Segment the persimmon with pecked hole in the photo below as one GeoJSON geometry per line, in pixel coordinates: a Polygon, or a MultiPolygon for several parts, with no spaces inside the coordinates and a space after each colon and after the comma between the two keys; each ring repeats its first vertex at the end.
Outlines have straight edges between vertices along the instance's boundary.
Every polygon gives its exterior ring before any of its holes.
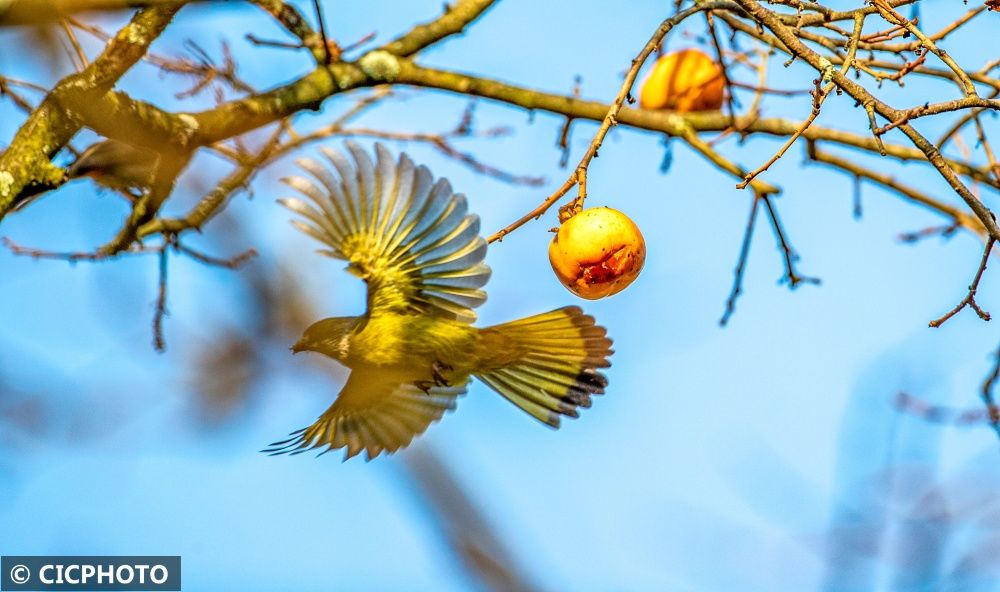
{"type": "Polygon", "coordinates": [[[664,55],[657,60],[640,90],[640,106],[645,109],[664,109],[682,112],[716,110],[721,109],[724,100],[725,86],[722,68],[708,55],[697,49],[685,49],[664,55]]]}
{"type": "Polygon", "coordinates": [[[584,210],[565,221],[559,228],[549,247],[549,259],[556,276],[565,287],[582,298],[593,300],[616,294],[632,283],[638,276],[644,264],[646,251],[644,239],[637,225],[620,211],[607,207],[599,207],[584,210]]]}

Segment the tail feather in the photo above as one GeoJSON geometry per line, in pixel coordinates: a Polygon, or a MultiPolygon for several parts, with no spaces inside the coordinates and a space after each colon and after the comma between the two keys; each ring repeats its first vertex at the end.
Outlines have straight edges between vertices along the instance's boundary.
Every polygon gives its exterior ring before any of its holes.
{"type": "Polygon", "coordinates": [[[553,393],[562,393],[568,389],[565,385],[550,385],[545,382],[535,380],[522,374],[516,366],[495,371],[490,377],[494,382],[499,384],[504,390],[514,392],[522,399],[530,401],[542,407],[570,417],[578,417],[576,406],[564,399],[564,397],[553,393]]]}
{"type": "Polygon", "coordinates": [[[609,367],[612,340],[606,336],[606,330],[595,323],[593,317],[584,314],[580,308],[572,306],[484,329],[482,334],[483,354],[488,369],[476,375],[479,379],[527,413],[542,422],[557,428],[563,416],[575,418],[579,415],[578,408],[590,408],[593,396],[603,394],[608,381],[597,369],[609,367]]]}

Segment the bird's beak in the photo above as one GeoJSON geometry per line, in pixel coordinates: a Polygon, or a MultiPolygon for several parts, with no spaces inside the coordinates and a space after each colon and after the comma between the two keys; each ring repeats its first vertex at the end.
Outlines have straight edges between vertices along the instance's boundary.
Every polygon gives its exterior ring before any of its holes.
{"type": "Polygon", "coordinates": [[[306,349],[300,340],[294,344],[290,347],[290,351],[294,354],[296,354],[306,349]]]}

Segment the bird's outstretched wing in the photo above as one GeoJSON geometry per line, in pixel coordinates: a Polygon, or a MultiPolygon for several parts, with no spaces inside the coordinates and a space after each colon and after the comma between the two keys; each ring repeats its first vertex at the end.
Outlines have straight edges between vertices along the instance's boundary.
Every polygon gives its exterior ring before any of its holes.
{"type": "Polygon", "coordinates": [[[481,288],[489,279],[490,269],[483,261],[488,243],[479,235],[479,218],[468,212],[465,196],[454,193],[447,179],[434,180],[426,166],[415,166],[405,153],[396,162],[382,145],[376,144],[374,162],[359,145],[347,141],[348,157],[338,151],[322,149],[327,164],[304,158],[296,162],[315,179],[296,176],[283,181],[302,194],[308,201],[294,198],[279,201],[304,219],[292,221],[298,228],[329,247],[319,252],[350,262],[348,269],[366,281],[368,290],[368,313],[393,312],[408,314],[433,314],[472,323],[476,317],[472,309],[486,300],[486,294],[481,288]]]}
{"type": "Polygon", "coordinates": [[[414,437],[424,432],[431,423],[440,419],[445,412],[454,409],[457,398],[466,392],[465,384],[454,386],[433,386],[424,391],[413,384],[402,384],[373,369],[354,370],[334,403],[310,426],[292,433],[288,439],[272,444],[262,452],[270,454],[297,454],[324,447],[323,453],[340,448],[347,448],[345,460],[365,450],[369,461],[383,452],[391,453],[408,445],[414,437]]]}

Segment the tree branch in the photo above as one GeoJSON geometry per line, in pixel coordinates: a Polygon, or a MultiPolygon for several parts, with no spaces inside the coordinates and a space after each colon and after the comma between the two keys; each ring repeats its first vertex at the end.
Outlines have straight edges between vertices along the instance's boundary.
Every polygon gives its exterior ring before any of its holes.
{"type": "Polygon", "coordinates": [[[25,189],[30,193],[37,186],[58,186],[64,179],[62,170],[52,165],[50,158],[66,145],[80,128],[82,123],[65,108],[68,102],[89,102],[106,94],[122,75],[144,55],[150,44],[166,27],[181,7],[177,2],[166,5],[141,10],[132,19],[109,43],[101,54],[86,68],[61,80],[49,93],[18,130],[10,145],[0,156],[0,220],[14,207],[25,189]]]}
{"type": "MultiPolygon", "coordinates": [[[[771,12],[764,8],[755,0],[735,0],[756,20],[772,31],[788,49],[823,75],[824,78],[829,78],[852,97],[867,108],[871,108],[890,121],[902,118],[904,114],[877,99],[863,87],[835,70],[831,62],[808,47],[797,38],[792,30],[786,26],[771,12]]],[[[989,235],[995,239],[1000,239],[1000,228],[989,209],[966,187],[941,155],[938,149],[909,124],[903,124],[898,127],[926,157],[942,176],[967,204],[983,224],[989,235]]]]}
{"type": "Polygon", "coordinates": [[[415,27],[402,36],[384,46],[383,50],[391,54],[402,57],[411,56],[419,51],[448,37],[462,32],[466,27],[478,18],[492,6],[496,0],[461,0],[450,6],[446,4],[446,12],[436,20],[415,27]]]}

